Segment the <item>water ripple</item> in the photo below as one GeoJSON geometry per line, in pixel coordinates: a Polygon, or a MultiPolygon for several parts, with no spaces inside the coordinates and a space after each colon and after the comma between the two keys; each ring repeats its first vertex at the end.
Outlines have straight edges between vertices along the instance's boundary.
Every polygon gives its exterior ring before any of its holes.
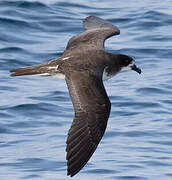
{"type": "Polygon", "coordinates": [[[125,2],[117,0],[114,7],[114,1],[93,1],[87,0],[83,2],[71,0],[70,2],[54,0],[37,1],[31,0],[8,0],[0,2],[0,69],[1,73],[0,80],[0,144],[1,150],[0,179],[57,179],[66,180],[65,142],[74,114],[72,104],[64,82],[42,77],[21,77],[13,78],[9,77],[9,70],[14,68],[43,63],[51,59],[61,56],[69,39],[74,35],[83,31],[81,24],[83,19],[89,15],[96,15],[108,20],[120,28],[122,34],[107,40],[105,46],[108,51],[114,53],[123,53],[132,56],[143,72],[139,77],[135,72],[122,73],[104,83],[112,103],[111,113],[106,132],[104,137],[95,153],[89,162],[84,168],[74,179],[111,179],[128,180],[135,179],[139,180],[168,179],[172,178],[171,166],[172,145],[171,141],[172,135],[171,131],[172,125],[172,77],[171,59],[172,55],[171,46],[172,11],[169,0],[156,2],[147,0],[141,2],[133,1],[125,2]]]}

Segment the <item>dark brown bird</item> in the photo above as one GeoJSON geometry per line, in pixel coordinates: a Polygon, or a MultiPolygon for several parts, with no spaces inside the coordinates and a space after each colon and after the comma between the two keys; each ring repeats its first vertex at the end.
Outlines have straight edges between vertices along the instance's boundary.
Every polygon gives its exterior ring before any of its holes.
{"type": "Polygon", "coordinates": [[[113,54],[109,53],[104,50],[104,41],[111,36],[120,34],[120,30],[115,26],[108,22],[100,18],[93,16],[89,16],[83,21],[83,25],[86,31],[70,39],[68,43],[67,47],[62,56],[57,59],[48,62],[44,64],[32,66],[17,69],[13,69],[9,72],[12,72],[11,76],[34,75],[47,75],[65,79],[69,90],[70,95],[74,108],[75,116],[68,134],[66,151],[67,153],[66,160],[67,158],[67,175],[73,176],[81,170],[88,161],[96,149],[104,134],[109,116],[111,107],[110,101],[107,95],[102,81],[108,79],[122,71],[133,70],[140,74],[141,70],[134,64],[134,60],[130,57],[122,54],[113,54]]]}

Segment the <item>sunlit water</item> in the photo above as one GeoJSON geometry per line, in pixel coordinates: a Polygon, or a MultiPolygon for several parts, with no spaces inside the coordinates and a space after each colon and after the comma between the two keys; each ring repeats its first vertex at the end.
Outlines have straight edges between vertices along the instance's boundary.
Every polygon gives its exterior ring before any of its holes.
{"type": "Polygon", "coordinates": [[[87,15],[96,15],[111,22],[120,28],[122,34],[106,41],[106,51],[128,54],[134,58],[138,66],[142,68],[143,74],[139,75],[134,72],[122,73],[104,83],[112,104],[112,109],[106,133],[94,155],[87,164],[73,179],[80,180],[98,179],[107,180],[172,180],[172,174],[172,4],[170,0],[156,1],[151,0],[139,1],[133,0],[129,1],[97,0],[75,1],[51,0],[41,1],[31,1],[1,0],[0,5],[0,180],[30,179],[35,180],[65,180],[70,178],[66,176],[65,144],[67,133],[73,118],[73,109],[65,82],[51,78],[35,77],[22,77],[10,78],[9,69],[30,65],[39,64],[60,56],[65,48],[69,38],[83,31],[81,22],[87,15]]]}

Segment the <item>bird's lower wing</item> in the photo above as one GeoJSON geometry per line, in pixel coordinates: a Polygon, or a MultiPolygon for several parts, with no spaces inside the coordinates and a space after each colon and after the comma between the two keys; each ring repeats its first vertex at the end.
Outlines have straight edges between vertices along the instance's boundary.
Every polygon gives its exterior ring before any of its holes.
{"type": "Polygon", "coordinates": [[[68,134],[66,151],[68,152],[66,157],[67,161],[67,167],[68,175],[73,176],[80,171],[82,167],[86,164],[96,149],[105,131],[107,123],[108,118],[110,113],[110,109],[111,105],[105,90],[101,79],[97,77],[88,74],[84,72],[71,73],[66,75],[66,80],[69,91],[74,108],[75,112],[75,117],[72,124],[68,134]]]}

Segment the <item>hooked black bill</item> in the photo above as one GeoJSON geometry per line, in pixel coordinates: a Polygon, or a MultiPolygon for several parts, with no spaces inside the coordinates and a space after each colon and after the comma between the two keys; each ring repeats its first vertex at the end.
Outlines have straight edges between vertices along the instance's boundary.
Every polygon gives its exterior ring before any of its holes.
{"type": "Polygon", "coordinates": [[[140,72],[142,72],[140,68],[139,68],[134,64],[131,69],[135,71],[140,74],[142,73],[140,72]]]}

